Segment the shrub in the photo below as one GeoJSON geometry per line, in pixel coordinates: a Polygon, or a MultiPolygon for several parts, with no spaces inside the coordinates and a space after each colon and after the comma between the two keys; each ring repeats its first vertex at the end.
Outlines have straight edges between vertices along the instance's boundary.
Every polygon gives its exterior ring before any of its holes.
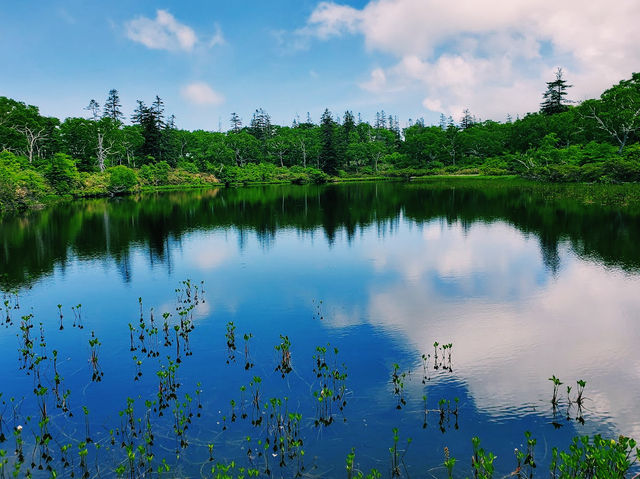
{"type": "Polygon", "coordinates": [[[46,195],[50,193],[50,189],[44,177],[38,172],[29,168],[29,164],[27,158],[17,157],[8,151],[0,152],[0,211],[16,209],[20,209],[36,205],[42,201],[46,195]]]}
{"type": "Polygon", "coordinates": [[[46,161],[44,168],[44,175],[55,192],[59,194],[70,194],[77,183],[79,177],[75,162],[70,156],[60,153],[56,153],[52,158],[46,161]]]}
{"type": "Polygon", "coordinates": [[[110,173],[108,191],[113,194],[118,194],[130,191],[138,182],[135,172],[131,169],[123,165],[120,165],[110,168],[109,173],[110,173]]]}

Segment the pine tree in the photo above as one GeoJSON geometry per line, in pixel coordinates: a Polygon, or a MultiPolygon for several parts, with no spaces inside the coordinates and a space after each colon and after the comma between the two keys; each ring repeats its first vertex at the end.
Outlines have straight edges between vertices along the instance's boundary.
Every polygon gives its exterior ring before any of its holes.
{"type": "Polygon", "coordinates": [[[164,132],[165,127],[164,118],[164,103],[157,95],[151,107],[147,107],[143,101],[137,100],[138,106],[134,111],[132,117],[132,121],[141,126],[141,131],[144,141],[140,149],[141,156],[152,157],[156,161],[162,161],[164,156],[164,141],[165,137],[164,132]]]}
{"type": "Polygon", "coordinates": [[[100,106],[98,102],[94,99],[91,99],[87,107],[83,108],[86,110],[90,111],[92,114],[92,119],[96,122],[99,118],[99,113],[100,106]]]}
{"type": "Polygon", "coordinates": [[[443,130],[445,130],[447,126],[447,120],[446,116],[442,113],[440,115],[439,123],[439,127],[443,130]]]}
{"type": "Polygon", "coordinates": [[[544,101],[540,105],[541,109],[540,110],[542,114],[550,115],[563,112],[568,110],[567,101],[564,97],[568,94],[566,90],[573,86],[567,84],[566,80],[563,79],[563,73],[561,68],[558,68],[556,72],[556,79],[551,82],[547,82],[547,89],[543,96],[544,101]]]}
{"type": "Polygon", "coordinates": [[[233,112],[230,119],[231,125],[231,130],[234,132],[238,132],[240,131],[242,127],[242,123],[241,119],[237,113],[233,112]]]}
{"type": "Polygon", "coordinates": [[[108,97],[104,105],[103,114],[103,118],[110,118],[117,122],[122,122],[124,116],[121,110],[121,102],[120,102],[118,90],[112,88],[109,92],[108,97]]]}
{"type": "Polygon", "coordinates": [[[468,108],[463,111],[463,116],[460,123],[460,127],[463,131],[464,130],[474,125],[475,121],[473,116],[471,114],[469,109],[468,108]]]}
{"type": "Polygon", "coordinates": [[[335,136],[335,123],[329,110],[326,108],[321,118],[321,142],[320,161],[322,170],[329,175],[337,175],[337,164],[338,160],[337,156],[335,136]]]}
{"type": "Polygon", "coordinates": [[[153,115],[154,120],[157,126],[159,130],[165,126],[164,121],[164,103],[157,94],[151,107],[151,111],[153,115]]]}

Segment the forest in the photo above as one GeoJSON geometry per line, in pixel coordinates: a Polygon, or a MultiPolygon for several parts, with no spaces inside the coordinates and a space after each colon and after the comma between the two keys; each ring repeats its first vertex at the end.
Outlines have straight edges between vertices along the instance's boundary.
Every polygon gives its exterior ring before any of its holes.
{"type": "Polygon", "coordinates": [[[93,98],[84,109],[85,116],[61,119],[41,115],[38,107],[0,96],[0,211],[34,206],[60,196],[98,196],[120,194],[143,189],[269,182],[316,183],[364,178],[408,178],[431,175],[473,175],[496,176],[514,175],[542,181],[619,183],[640,181],[640,72],[604,91],[599,98],[576,103],[568,99],[570,87],[560,68],[552,81],[547,82],[539,111],[500,122],[478,119],[467,108],[459,120],[441,115],[438,125],[427,125],[423,119],[409,119],[403,129],[397,116],[380,111],[371,123],[349,110],[338,116],[326,109],[316,124],[308,112],[305,119],[295,118],[290,126],[274,125],[265,109],[256,109],[247,125],[237,113],[231,113],[228,131],[185,130],[178,128],[175,117],[167,113],[162,99],[157,95],[149,105],[140,100],[130,118],[125,116],[117,89],[109,91],[103,106],[93,98]]]}

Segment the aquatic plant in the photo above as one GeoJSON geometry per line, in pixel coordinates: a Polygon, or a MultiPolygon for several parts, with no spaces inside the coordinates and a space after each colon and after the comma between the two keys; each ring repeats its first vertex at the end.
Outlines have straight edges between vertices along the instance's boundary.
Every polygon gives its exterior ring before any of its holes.
{"type": "Polygon", "coordinates": [[[396,409],[400,410],[406,403],[404,396],[404,381],[407,374],[406,372],[399,373],[399,365],[395,362],[392,367],[392,375],[391,380],[393,387],[393,392],[397,400],[396,409]]]}
{"type": "Polygon", "coordinates": [[[226,324],[226,331],[225,335],[227,347],[227,358],[226,363],[228,364],[233,361],[235,361],[235,353],[236,349],[235,338],[235,332],[236,328],[233,322],[231,321],[226,324]]]}
{"type": "Polygon", "coordinates": [[[554,408],[557,407],[558,403],[558,392],[559,386],[563,384],[555,375],[552,375],[552,377],[547,379],[553,382],[553,394],[551,402],[554,408]]]}
{"type": "Polygon", "coordinates": [[[582,380],[578,380],[577,382],[578,390],[577,397],[575,401],[578,406],[582,406],[583,402],[583,395],[584,389],[586,385],[586,381],[582,380]]]}
{"type": "Polygon", "coordinates": [[[291,343],[288,337],[284,335],[280,335],[281,343],[275,346],[276,351],[280,352],[280,361],[275,370],[280,372],[283,379],[284,379],[286,374],[290,373],[292,371],[291,360],[291,343]]]}
{"type": "Polygon", "coordinates": [[[104,373],[99,366],[98,357],[99,348],[101,344],[99,340],[95,335],[95,331],[91,331],[91,338],[89,339],[90,353],[90,360],[89,360],[93,370],[92,373],[92,381],[98,382],[102,380],[104,373]]]}
{"type": "Polygon", "coordinates": [[[487,453],[484,449],[480,447],[480,439],[477,437],[472,437],[473,453],[471,462],[474,479],[492,479],[495,469],[493,463],[497,457],[491,452],[487,453]]]}
{"type": "Polygon", "coordinates": [[[411,443],[413,439],[409,438],[407,440],[407,445],[405,449],[401,449],[398,447],[399,439],[398,428],[393,428],[393,444],[389,449],[391,461],[391,477],[400,477],[402,474],[402,469],[406,470],[406,466],[404,462],[404,458],[411,443]]]}
{"type": "Polygon", "coordinates": [[[453,477],[453,469],[455,465],[456,461],[456,459],[455,458],[450,456],[450,452],[448,447],[444,446],[444,453],[445,459],[443,464],[447,470],[448,479],[452,479],[453,477]]]}
{"type": "Polygon", "coordinates": [[[243,336],[244,344],[245,370],[247,370],[251,369],[254,365],[254,364],[251,360],[251,359],[249,351],[249,340],[254,336],[250,333],[245,333],[243,336]]]}

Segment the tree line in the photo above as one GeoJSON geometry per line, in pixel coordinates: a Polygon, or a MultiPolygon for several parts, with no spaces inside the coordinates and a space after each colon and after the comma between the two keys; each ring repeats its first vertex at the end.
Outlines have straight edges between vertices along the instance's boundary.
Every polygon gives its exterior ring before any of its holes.
{"type": "MultiPolygon", "coordinates": [[[[326,109],[316,124],[308,113],[305,121],[295,117],[290,127],[273,124],[269,114],[262,108],[256,109],[247,125],[237,113],[231,113],[228,131],[183,130],[177,127],[175,116],[166,114],[163,100],[157,95],[149,105],[140,100],[129,118],[124,115],[118,90],[111,90],[102,106],[93,98],[86,108],[87,116],[60,119],[41,115],[37,107],[0,96],[0,147],[4,160],[0,161],[0,168],[6,171],[10,163],[42,173],[49,182],[55,181],[54,162],[59,170],[74,169],[79,173],[100,173],[118,165],[143,171],[143,176],[152,176],[159,163],[159,171],[180,168],[187,172],[212,174],[226,181],[241,177],[242,169],[272,171],[276,168],[313,169],[329,176],[455,173],[515,174],[558,181],[639,181],[640,72],[607,89],[599,98],[577,104],[567,100],[568,83],[558,69],[555,79],[547,83],[539,111],[502,122],[478,119],[467,109],[458,120],[442,115],[438,125],[426,125],[423,119],[411,121],[401,130],[397,117],[379,111],[372,125],[349,110],[336,117],[326,109]]],[[[71,186],[63,183],[56,188],[60,191],[71,186]]]]}

